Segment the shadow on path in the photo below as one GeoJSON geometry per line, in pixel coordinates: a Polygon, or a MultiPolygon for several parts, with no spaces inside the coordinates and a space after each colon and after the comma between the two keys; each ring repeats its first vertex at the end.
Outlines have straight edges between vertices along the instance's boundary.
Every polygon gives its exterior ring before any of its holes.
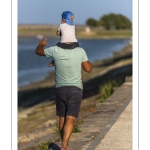
{"type": "Polygon", "coordinates": [[[49,143],[48,148],[48,150],[60,150],[60,148],[57,144],[53,143],[49,143]]]}

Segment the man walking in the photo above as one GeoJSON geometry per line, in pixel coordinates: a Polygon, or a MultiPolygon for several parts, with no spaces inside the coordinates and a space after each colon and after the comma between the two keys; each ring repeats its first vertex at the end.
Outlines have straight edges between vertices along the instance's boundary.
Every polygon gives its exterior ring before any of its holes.
{"type": "MultiPolygon", "coordinates": [[[[81,70],[83,67],[83,70],[89,73],[91,72],[92,68],[92,66],[88,59],[86,53],[83,48],[79,47],[78,47],[71,49],[72,48],[65,49],[57,46],[47,47],[49,48],[44,48],[47,44],[47,39],[40,41],[35,51],[36,54],[42,56],[51,57],[54,59],[55,67],[55,86],[56,106],[56,113],[59,117],[59,128],[62,140],[61,150],[69,150],[68,144],[72,131],[74,127],[75,118],[79,117],[78,116],[82,98],[83,92],[83,90],[81,70]]],[[[71,43],[66,43],[67,47],[71,47],[71,43]]]]}

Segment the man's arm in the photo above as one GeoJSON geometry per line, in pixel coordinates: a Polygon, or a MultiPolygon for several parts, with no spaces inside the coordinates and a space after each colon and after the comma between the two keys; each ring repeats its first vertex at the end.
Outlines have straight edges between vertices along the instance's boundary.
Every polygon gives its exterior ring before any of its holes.
{"type": "Polygon", "coordinates": [[[47,38],[44,40],[40,41],[38,46],[36,48],[35,52],[36,54],[41,56],[45,56],[44,49],[44,48],[47,44],[47,38]]]}
{"type": "Polygon", "coordinates": [[[84,71],[90,73],[92,70],[92,66],[90,62],[88,61],[84,61],[86,62],[82,62],[82,67],[84,71]]]}

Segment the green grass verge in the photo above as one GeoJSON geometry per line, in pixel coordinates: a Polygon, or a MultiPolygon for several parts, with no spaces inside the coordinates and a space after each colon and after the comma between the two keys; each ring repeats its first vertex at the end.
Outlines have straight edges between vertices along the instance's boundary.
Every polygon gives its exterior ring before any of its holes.
{"type": "Polygon", "coordinates": [[[116,87],[118,87],[125,81],[123,77],[122,77],[112,80],[108,80],[106,83],[105,81],[101,87],[100,85],[100,97],[99,102],[103,103],[108,97],[110,97],[115,90],[116,87]]]}
{"type": "MultiPolygon", "coordinates": [[[[91,33],[93,34],[85,34],[85,28],[84,26],[82,27],[76,27],[76,34],[77,38],[93,38],[91,39],[98,38],[131,38],[132,36],[132,30],[104,30],[97,28],[91,28],[91,33]],[[94,35],[93,33],[94,31],[94,35]]],[[[28,25],[26,26],[18,26],[18,37],[30,37],[30,36],[34,37],[38,34],[40,34],[44,36],[58,38],[60,37],[56,36],[56,31],[58,27],[59,26],[33,26],[28,25]]]]}

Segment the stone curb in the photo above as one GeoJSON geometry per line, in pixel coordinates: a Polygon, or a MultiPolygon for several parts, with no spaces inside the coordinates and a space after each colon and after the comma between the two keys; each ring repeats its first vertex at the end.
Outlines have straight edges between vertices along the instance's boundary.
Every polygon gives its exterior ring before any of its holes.
{"type": "Polygon", "coordinates": [[[130,95],[121,108],[118,110],[107,124],[105,127],[95,139],[86,149],[87,150],[94,150],[100,142],[111,128],[113,125],[117,120],[127,106],[132,99],[132,96],[130,95]]]}

